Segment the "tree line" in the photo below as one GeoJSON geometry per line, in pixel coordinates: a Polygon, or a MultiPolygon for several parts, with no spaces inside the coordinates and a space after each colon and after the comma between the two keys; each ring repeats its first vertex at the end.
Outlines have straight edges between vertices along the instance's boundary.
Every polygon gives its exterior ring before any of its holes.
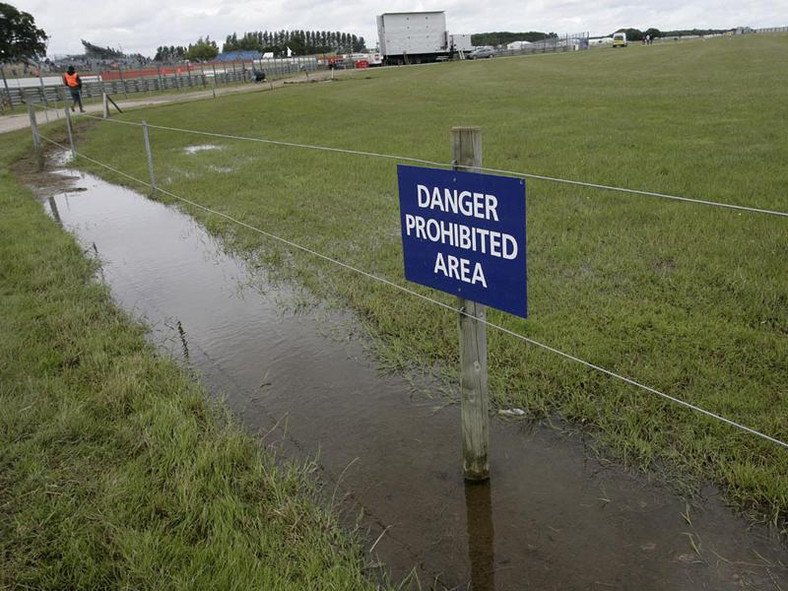
{"type": "Polygon", "coordinates": [[[246,32],[240,37],[235,33],[228,35],[222,49],[224,52],[249,50],[263,52],[272,52],[276,55],[283,55],[289,48],[294,55],[304,55],[335,52],[342,53],[360,52],[365,49],[365,38],[351,34],[338,31],[312,31],[300,30],[290,31],[284,30],[271,32],[267,31],[246,32]]]}
{"type": "Polygon", "coordinates": [[[161,62],[172,62],[185,60],[196,61],[210,61],[218,55],[219,51],[216,41],[211,40],[208,35],[204,40],[201,36],[196,43],[187,45],[189,47],[179,46],[159,46],[154,57],[154,61],[161,62]]]}
{"type": "Polygon", "coordinates": [[[508,44],[517,41],[521,41],[536,42],[551,38],[557,37],[556,33],[552,32],[547,33],[541,32],[532,31],[528,32],[492,32],[476,34],[472,34],[471,39],[472,45],[477,46],[488,46],[486,45],[496,46],[508,44]]]}
{"type": "Polygon", "coordinates": [[[652,39],[664,37],[696,36],[700,36],[718,34],[723,34],[730,29],[691,29],[681,30],[661,31],[655,28],[649,28],[644,31],[634,28],[622,28],[615,31],[626,33],[628,41],[641,41],[647,35],[652,39]]]}

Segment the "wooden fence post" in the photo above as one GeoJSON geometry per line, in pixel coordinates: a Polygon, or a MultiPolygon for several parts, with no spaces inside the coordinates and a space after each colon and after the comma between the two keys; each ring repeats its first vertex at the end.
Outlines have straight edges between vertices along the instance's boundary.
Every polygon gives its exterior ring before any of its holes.
{"type": "Polygon", "coordinates": [[[153,197],[157,197],[157,187],[154,172],[153,157],[149,137],[148,127],[146,121],[142,120],[143,133],[147,157],[148,166],[153,197]]]}
{"type": "Polygon", "coordinates": [[[109,106],[108,96],[106,92],[103,92],[102,95],[103,117],[105,119],[110,117],[109,106]]]}
{"type": "MultiPolygon", "coordinates": [[[[479,303],[458,297],[461,375],[461,403],[463,454],[463,475],[466,480],[484,480],[489,478],[488,450],[489,446],[489,406],[486,327],[483,323],[486,319],[486,307],[479,303]]],[[[480,127],[454,127],[452,131],[453,156],[456,170],[476,171],[482,166],[482,141],[480,127]]]]}

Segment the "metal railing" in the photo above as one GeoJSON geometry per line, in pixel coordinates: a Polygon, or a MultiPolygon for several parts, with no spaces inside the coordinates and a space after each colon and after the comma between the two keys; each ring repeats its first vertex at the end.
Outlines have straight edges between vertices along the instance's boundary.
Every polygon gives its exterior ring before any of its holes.
{"type": "MultiPolygon", "coordinates": [[[[115,70],[118,74],[118,78],[109,80],[83,80],[82,93],[83,99],[100,98],[104,93],[118,95],[172,91],[203,88],[207,89],[217,85],[237,84],[252,81],[255,71],[264,71],[267,79],[280,78],[304,72],[309,72],[326,68],[315,60],[294,59],[262,59],[248,62],[225,64],[206,64],[184,68],[178,68],[175,73],[165,73],[165,69],[157,68],[142,76],[130,77],[121,70],[115,70]]],[[[15,107],[28,103],[51,105],[59,103],[68,98],[68,91],[63,84],[47,84],[42,82],[39,86],[11,87],[0,89],[5,107],[15,107]]]]}

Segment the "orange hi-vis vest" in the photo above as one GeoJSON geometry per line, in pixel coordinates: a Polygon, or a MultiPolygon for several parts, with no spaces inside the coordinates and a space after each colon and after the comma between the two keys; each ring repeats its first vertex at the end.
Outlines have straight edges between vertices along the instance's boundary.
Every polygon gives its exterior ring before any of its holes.
{"type": "Polygon", "coordinates": [[[68,87],[72,88],[76,88],[79,86],[78,77],[77,73],[71,74],[66,73],[64,76],[65,81],[68,87]]]}

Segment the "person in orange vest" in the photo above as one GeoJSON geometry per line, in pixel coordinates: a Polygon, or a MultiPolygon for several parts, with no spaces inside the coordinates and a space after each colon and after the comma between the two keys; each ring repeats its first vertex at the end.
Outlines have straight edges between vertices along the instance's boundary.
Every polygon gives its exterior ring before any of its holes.
{"type": "Polygon", "coordinates": [[[66,73],[63,78],[65,85],[69,88],[73,102],[71,107],[72,113],[75,109],[75,105],[79,105],[80,112],[84,112],[81,96],[82,80],[76,72],[74,66],[69,66],[66,73]]]}

